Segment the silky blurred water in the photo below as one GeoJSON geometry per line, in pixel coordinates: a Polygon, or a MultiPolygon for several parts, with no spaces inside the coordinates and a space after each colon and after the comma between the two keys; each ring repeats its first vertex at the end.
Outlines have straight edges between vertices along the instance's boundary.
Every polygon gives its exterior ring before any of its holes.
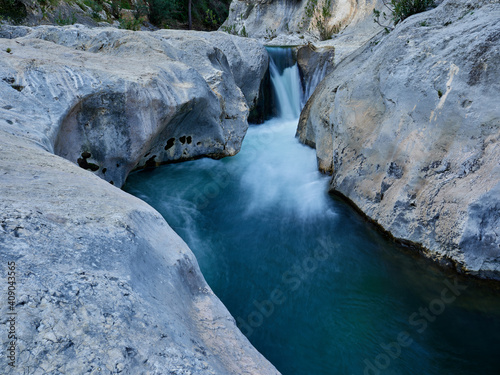
{"type": "Polygon", "coordinates": [[[459,279],[384,238],[351,208],[327,194],[328,177],[318,174],[314,150],[300,144],[294,137],[302,98],[297,67],[292,65],[290,50],[269,50],[274,59],[271,69],[280,115],[259,126],[251,126],[238,156],[218,160],[205,159],[164,166],[131,174],[124,189],[154,206],[195,253],[206,280],[234,317],[253,345],[285,375],[376,374],[500,374],[500,292],[470,280],[459,279]]]}

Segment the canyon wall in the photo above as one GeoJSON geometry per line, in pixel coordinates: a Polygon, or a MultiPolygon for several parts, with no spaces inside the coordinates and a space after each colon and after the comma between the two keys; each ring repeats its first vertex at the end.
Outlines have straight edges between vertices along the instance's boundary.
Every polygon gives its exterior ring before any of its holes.
{"type": "Polygon", "coordinates": [[[260,39],[271,45],[300,45],[310,41],[317,41],[320,37],[319,29],[332,29],[332,33],[328,32],[328,38],[335,38],[341,34],[346,41],[357,45],[363,40],[365,41],[378,32],[381,28],[373,22],[373,9],[383,9],[382,0],[364,0],[360,1],[350,0],[282,0],[235,0],[231,3],[229,16],[220,29],[239,34],[244,34],[254,38],[260,39]],[[318,27],[316,20],[322,15],[323,6],[328,13],[321,21],[323,26],[318,27]]]}
{"type": "Polygon", "coordinates": [[[301,141],[316,148],[319,169],[332,175],[330,189],[348,198],[368,216],[397,238],[418,245],[428,256],[455,267],[460,271],[482,277],[500,279],[500,148],[498,143],[500,135],[500,49],[500,4],[496,1],[460,1],[444,1],[435,9],[409,17],[388,34],[381,34],[339,63],[320,84],[302,112],[298,132],[301,141]]]}

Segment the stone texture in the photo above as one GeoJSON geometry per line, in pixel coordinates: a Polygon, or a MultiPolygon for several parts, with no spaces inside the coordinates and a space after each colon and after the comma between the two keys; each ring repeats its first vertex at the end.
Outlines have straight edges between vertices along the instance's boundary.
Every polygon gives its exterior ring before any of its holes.
{"type": "Polygon", "coordinates": [[[248,38],[242,43],[242,38],[232,35],[228,36],[226,33],[220,32],[196,32],[194,35],[204,38],[211,43],[221,49],[226,56],[236,84],[241,90],[245,98],[250,110],[252,110],[258,105],[259,97],[259,91],[262,80],[268,68],[269,58],[264,46],[252,38],[248,38]]]}
{"type": "MultiPolygon", "coordinates": [[[[234,28],[234,32],[241,33],[244,27],[246,32],[251,37],[263,39],[270,45],[298,45],[317,40],[319,36],[317,29],[311,23],[312,17],[307,15],[306,9],[309,5],[309,1],[305,0],[300,1],[292,0],[250,0],[246,1],[240,0],[234,0],[231,4],[228,17],[221,29],[234,28]]],[[[379,31],[380,27],[373,22],[373,8],[382,9],[383,5],[380,0],[332,0],[330,8],[331,15],[326,22],[328,26],[341,25],[344,34],[353,42],[357,44],[363,38],[362,33],[371,36],[379,31]],[[354,38],[350,37],[354,29],[356,34],[354,38]]],[[[317,11],[321,7],[317,6],[317,11]]]]}
{"type": "Polygon", "coordinates": [[[347,197],[371,218],[396,237],[422,246],[432,258],[453,261],[459,270],[484,277],[500,278],[500,149],[498,145],[500,133],[500,108],[497,101],[500,96],[500,6],[497,1],[461,1],[444,1],[437,9],[410,17],[389,34],[371,43],[342,61],[320,84],[302,113],[298,133],[301,141],[316,147],[319,169],[333,174],[331,188],[347,197]]]}
{"type": "Polygon", "coordinates": [[[303,46],[297,48],[297,63],[301,72],[302,72],[304,81],[310,81],[314,73],[318,68],[326,64],[329,65],[329,69],[333,68],[333,63],[335,55],[335,51],[334,48],[318,48],[311,44],[303,46]]]}
{"type": "MultiPolygon", "coordinates": [[[[97,26],[98,22],[93,19],[93,15],[101,18],[100,21],[106,21],[107,16],[106,12],[95,13],[91,8],[82,2],[78,4],[76,2],[54,1],[41,2],[34,0],[18,0],[18,7],[24,8],[25,18],[21,20],[23,24],[33,26],[43,24],[53,24],[57,23],[62,24],[76,23],[83,24],[90,26],[97,26]]],[[[107,10],[106,7],[102,8],[107,10]]]]}
{"type": "Polygon", "coordinates": [[[308,45],[302,46],[296,48],[296,54],[297,64],[299,68],[304,88],[304,101],[308,100],[321,80],[323,79],[325,75],[331,72],[335,63],[335,48],[330,46],[319,48],[310,43],[308,45]]]}
{"type": "MultiPolygon", "coordinates": [[[[4,374],[167,374],[277,374],[276,369],[254,349],[237,328],[234,320],[205,282],[193,254],[156,211],[140,200],[127,194],[98,176],[121,185],[130,170],[148,163],[155,151],[157,162],[209,155],[219,157],[236,153],[246,129],[248,108],[244,96],[236,84],[228,61],[222,50],[209,43],[210,38],[175,32],[135,33],[112,29],[91,30],[80,27],[2,28],[2,35],[19,36],[14,39],[0,39],[0,273],[6,282],[8,262],[16,261],[16,303],[17,366],[14,370],[7,365],[8,336],[1,334],[0,365],[4,374]],[[174,136],[173,146],[164,150],[174,136]],[[98,168],[95,175],[88,170],[98,168]]],[[[0,305],[0,331],[6,333],[8,325],[7,303],[0,305]]],[[[242,44],[255,42],[241,39],[242,44]]],[[[236,42],[241,38],[226,37],[236,42]]]]}
{"type": "Polygon", "coordinates": [[[4,114],[15,124],[9,127],[13,134],[22,135],[44,145],[46,149],[96,172],[101,177],[120,187],[131,170],[167,162],[185,160],[206,156],[218,158],[236,154],[239,150],[247,128],[248,108],[245,97],[235,81],[235,75],[251,104],[258,101],[258,85],[264,77],[268,59],[265,49],[255,41],[219,33],[215,35],[164,30],[156,32],[131,32],[110,28],[91,29],[81,26],[70,27],[4,28],[2,36],[20,36],[13,40],[1,39],[1,51],[11,48],[11,53],[0,53],[2,64],[0,71],[4,93],[2,97],[6,104],[17,103],[4,114]],[[223,51],[214,45],[220,42],[228,50],[233,47],[229,62],[223,51]],[[247,76],[243,79],[241,71],[246,71],[247,76]],[[19,85],[23,90],[12,90],[19,85]],[[252,56],[243,57],[252,50],[252,56]]]}
{"type": "MultiPolygon", "coordinates": [[[[125,193],[89,172],[22,139],[0,129],[0,271],[6,281],[7,262],[16,261],[17,295],[17,367],[14,371],[6,364],[7,335],[2,335],[0,350],[0,365],[4,374],[78,374],[90,373],[113,374],[121,372],[131,374],[277,374],[276,370],[258,353],[238,330],[234,320],[205,282],[192,253],[155,210],[140,200],[125,193]]],[[[1,332],[7,332],[7,304],[1,303],[1,332]]]]}

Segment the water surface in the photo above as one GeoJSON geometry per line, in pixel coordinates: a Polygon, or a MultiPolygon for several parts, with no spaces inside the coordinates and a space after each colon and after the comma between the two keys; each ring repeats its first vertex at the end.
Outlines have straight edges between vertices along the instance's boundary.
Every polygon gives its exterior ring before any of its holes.
{"type": "Polygon", "coordinates": [[[317,173],[315,151],[297,142],[295,136],[301,99],[297,67],[287,67],[288,52],[271,50],[278,62],[270,68],[278,99],[278,117],[249,129],[241,151],[237,156],[220,160],[205,159],[166,166],[132,174],[124,189],[149,203],[158,210],[195,253],[206,280],[237,321],[242,331],[259,351],[285,375],[380,374],[500,374],[500,294],[469,280],[458,279],[417,256],[400,248],[384,238],[349,207],[326,193],[329,178],[317,173]]]}

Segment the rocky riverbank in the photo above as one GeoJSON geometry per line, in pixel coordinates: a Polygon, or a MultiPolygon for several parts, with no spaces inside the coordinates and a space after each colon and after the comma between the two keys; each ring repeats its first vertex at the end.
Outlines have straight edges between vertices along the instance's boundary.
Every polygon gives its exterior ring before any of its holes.
{"type": "MultiPolygon", "coordinates": [[[[155,210],[107,182],[121,186],[130,170],[144,166],[205,156],[220,157],[237,153],[247,127],[248,109],[256,103],[260,82],[267,68],[267,54],[263,47],[254,41],[218,33],[213,34],[167,31],[134,33],[115,29],[89,29],[81,26],[28,28],[2,26],[0,44],[0,253],[2,275],[7,275],[7,262],[15,262],[16,282],[15,305],[16,316],[15,369],[7,365],[7,335],[3,335],[0,364],[6,373],[47,374],[119,373],[158,374],[166,372],[180,374],[277,374],[276,369],[256,351],[237,328],[234,320],[205,282],[192,253],[155,210]]],[[[1,304],[2,332],[8,332],[7,305],[1,304]]]]}
{"type": "Polygon", "coordinates": [[[168,162],[186,160],[207,156],[218,158],[237,154],[248,125],[248,111],[257,105],[260,84],[267,69],[268,57],[264,47],[253,40],[220,33],[211,33],[164,30],[156,32],[131,32],[110,28],[87,28],[82,26],[29,28],[4,26],[0,31],[2,64],[1,68],[3,111],[6,123],[2,124],[5,130],[28,139],[98,175],[120,187],[131,170],[168,162]]]}
{"type": "Polygon", "coordinates": [[[332,73],[321,83],[302,113],[298,131],[299,140],[316,148],[319,168],[333,175],[330,189],[347,197],[368,216],[397,238],[417,245],[429,256],[454,267],[459,271],[485,278],[500,279],[500,151],[498,144],[500,133],[500,108],[497,101],[500,96],[500,56],[498,45],[500,38],[500,7],[497,1],[461,1],[444,1],[433,10],[412,16],[400,24],[388,35],[380,35],[340,62],[332,73]]]}

